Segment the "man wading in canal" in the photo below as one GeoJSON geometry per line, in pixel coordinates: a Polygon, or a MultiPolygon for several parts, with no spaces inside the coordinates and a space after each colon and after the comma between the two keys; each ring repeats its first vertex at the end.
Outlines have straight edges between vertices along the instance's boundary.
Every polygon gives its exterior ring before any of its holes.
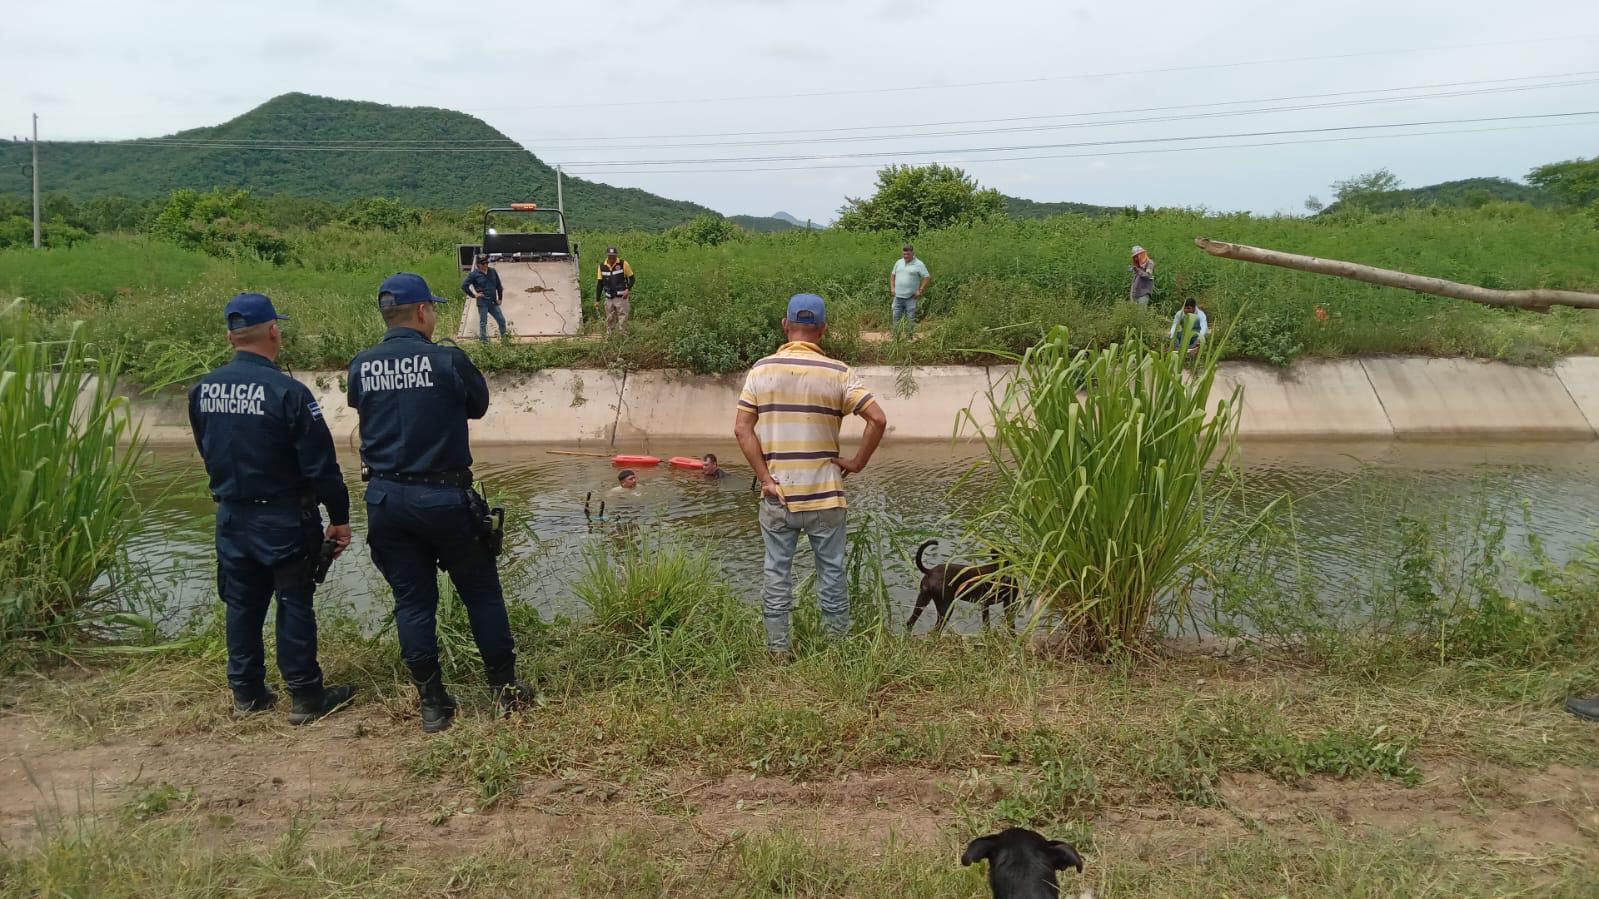
{"type": "Polygon", "coordinates": [[[843,476],[864,470],[886,430],[886,414],[845,363],[825,357],[818,344],[827,331],[824,298],[813,294],[798,294],[790,299],[783,326],[788,341],[774,354],[756,362],[748,374],[737,405],[735,436],[763,491],[758,520],[765,545],[763,612],[769,653],[780,664],[791,660],[790,623],[793,606],[791,567],[801,532],[809,538],[816,564],[818,601],[826,634],[837,639],[849,633],[850,609],[845,579],[846,509],[843,476]],[[839,432],[844,415],[855,414],[866,420],[865,434],[853,459],[840,459],[839,432]]]}
{"type": "Polygon", "coordinates": [[[348,404],[359,412],[363,479],[367,479],[368,538],[373,560],[394,592],[396,629],[405,663],[419,692],[423,731],[431,733],[449,728],[457,705],[444,686],[436,634],[439,568],[447,571],[466,610],[490,688],[502,713],[522,706],[534,697],[530,686],[516,678],[516,655],[496,563],[498,540],[488,522],[488,506],[473,489],[467,420],[483,418],[490,402],[486,379],[460,348],[433,344],[439,299],[419,275],[401,272],[382,282],[377,301],[388,329],[382,342],[356,356],[348,371],[348,404]]]}
{"type": "Polygon", "coordinates": [[[337,463],[333,439],[310,390],[280,370],[274,362],[283,344],[278,315],[268,296],[243,292],[228,302],[224,311],[229,340],[236,352],[232,360],[204,377],[189,393],[188,415],[216,505],[217,589],[226,608],[227,676],[237,715],[269,711],[278,697],[266,686],[262,629],[274,590],[278,599],[276,628],[278,666],[292,699],[290,724],[307,724],[347,703],[353,692],[351,685],[325,685],[317,658],[317,631],[313,601],[316,567],[326,539],[332,556],[340,555],[350,542],[349,497],[337,463]],[[325,506],[331,523],[324,532],[317,506],[325,506]]]}

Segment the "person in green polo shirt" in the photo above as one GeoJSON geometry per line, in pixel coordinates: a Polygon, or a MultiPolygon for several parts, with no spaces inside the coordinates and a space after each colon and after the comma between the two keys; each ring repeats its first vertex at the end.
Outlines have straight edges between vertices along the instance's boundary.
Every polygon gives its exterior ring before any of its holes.
{"type": "Polygon", "coordinates": [[[896,261],[891,272],[890,286],[893,299],[891,308],[893,333],[896,338],[900,335],[902,319],[904,323],[904,331],[907,337],[913,335],[917,302],[922,296],[931,280],[928,268],[920,259],[916,258],[913,245],[905,244],[902,251],[902,258],[896,261]]]}

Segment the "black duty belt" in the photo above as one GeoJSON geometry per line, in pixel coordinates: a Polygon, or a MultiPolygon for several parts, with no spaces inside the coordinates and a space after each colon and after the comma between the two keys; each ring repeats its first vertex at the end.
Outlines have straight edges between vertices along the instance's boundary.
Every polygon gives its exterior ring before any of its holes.
{"type": "Polygon", "coordinates": [[[371,472],[371,478],[403,484],[445,486],[467,489],[472,485],[473,477],[471,469],[458,469],[456,470],[413,473],[382,472],[376,471],[371,472]]]}
{"type": "Polygon", "coordinates": [[[267,507],[278,507],[300,509],[315,508],[315,501],[313,497],[292,495],[275,497],[247,499],[237,498],[226,498],[213,494],[211,499],[219,504],[225,502],[230,504],[267,507]]]}

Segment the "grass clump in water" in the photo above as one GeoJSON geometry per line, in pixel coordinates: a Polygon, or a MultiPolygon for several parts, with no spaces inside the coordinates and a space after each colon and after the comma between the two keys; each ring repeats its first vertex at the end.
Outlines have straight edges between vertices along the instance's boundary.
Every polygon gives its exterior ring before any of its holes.
{"type": "Polygon", "coordinates": [[[1059,629],[1070,645],[1095,653],[1140,646],[1150,639],[1156,614],[1184,618],[1183,594],[1175,588],[1204,559],[1212,534],[1207,508],[1227,475],[1223,466],[1237,430],[1239,391],[1219,401],[1214,415],[1206,416],[1221,340],[1208,343],[1189,369],[1185,354],[1147,347],[1133,337],[1101,349],[1074,349],[1066,328],[1060,327],[1021,357],[1016,374],[992,404],[994,421],[983,437],[999,481],[997,508],[979,518],[972,531],[1003,561],[995,577],[1013,579],[1042,602],[1041,612],[1060,621],[1059,629]]]}
{"type": "Polygon", "coordinates": [[[39,339],[20,302],[0,311],[0,478],[0,606],[0,667],[31,650],[47,646],[60,652],[65,646],[131,620],[117,616],[124,541],[138,525],[139,507],[131,489],[138,475],[139,435],[129,418],[127,401],[115,392],[121,365],[117,356],[99,356],[84,343],[84,326],[75,324],[62,340],[39,339]]]}

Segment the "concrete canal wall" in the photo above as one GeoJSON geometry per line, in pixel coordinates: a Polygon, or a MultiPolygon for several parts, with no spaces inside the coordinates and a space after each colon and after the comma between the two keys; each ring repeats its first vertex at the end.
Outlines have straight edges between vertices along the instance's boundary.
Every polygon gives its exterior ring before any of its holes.
{"type": "MultiPolygon", "coordinates": [[[[1221,365],[1212,404],[1242,387],[1241,437],[1253,439],[1468,439],[1472,438],[1585,439],[1599,438],[1599,358],[1577,356],[1546,370],[1459,359],[1399,358],[1302,362],[1286,370],[1247,363],[1221,365]]],[[[548,370],[530,374],[508,373],[490,376],[493,403],[486,419],[472,423],[474,441],[482,446],[551,443],[633,447],[654,440],[730,437],[740,377],[653,371],[622,374],[598,370],[548,370]]],[[[934,366],[906,372],[890,367],[863,367],[856,370],[888,411],[890,439],[927,440],[973,439],[962,412],[968,409],[978,425],[989,424],[987,394],[1002,390],[1010,367],[934,366]]],[[[129,398],[145,435],[153,445],[191,444],[183,394],[134,395],[129,398]]],[[[340,446],[354,445],[357,419],[344,403],[341,372],[296,375],[315,392],[340,446]]],[[[846,438],[860,434],[860,419],[846,420],[846,438]]]]}

